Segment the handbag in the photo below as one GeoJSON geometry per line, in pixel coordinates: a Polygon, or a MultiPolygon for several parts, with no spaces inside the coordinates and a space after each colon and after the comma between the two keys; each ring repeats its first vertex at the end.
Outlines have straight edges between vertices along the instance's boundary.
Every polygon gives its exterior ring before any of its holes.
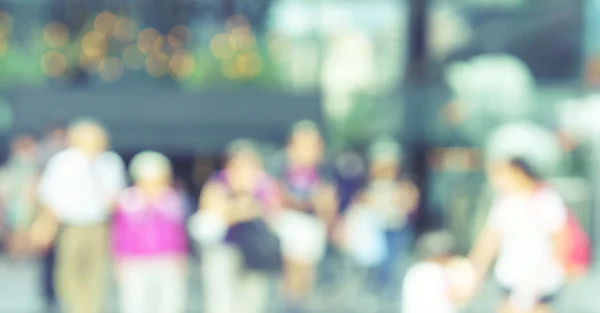
{"type": "Polygon", "coordinates": [[[230,228],[226,237],[226,241],[236,246],[241,252],[245,267],[249,269],[262,271],[275,272],[280,271],[283,266],[281,242],[277,235],[274,234],[266,223],[261,217],[250,221],[240,223],[235,225],[230,228]]]}

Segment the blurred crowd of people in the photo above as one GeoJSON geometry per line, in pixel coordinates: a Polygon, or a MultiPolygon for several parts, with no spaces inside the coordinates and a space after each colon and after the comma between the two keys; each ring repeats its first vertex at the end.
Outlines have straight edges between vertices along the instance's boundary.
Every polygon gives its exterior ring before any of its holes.
{"type": "MultiPolygon", "coordinates": [[[[43,284],[49,305],[53,305],[55,289],[58,306],[68,313],[100,313],[105,309],[109,272],[112,267],[117,283],[121,313],[186,313],[189,272],[199,268],[202,272],[204,313],[259,313],[268,311],[274,285],[283,301],[277,312],[297,313],[310,311],[309,301],[322,274],[318,266],[333,254],[340,254],[353,265],[353,275],[361,276],[365,289],[398,306],[398,313],[454,313],[474,295],[494,260],[498,259],[494,275],[507,296],[501,312],[549,312],[548,303],[560,290],[567,277],[584,272],[588,260],[571,254],[576,249],[585,250],[580,238],[568,237],[576,226],[559,194],[546,184],[527,161],[516,156],[489,163],[489,179],[498,196],[486,225],[469,256],[456,255],[456,242],[449,233],[441,228],[425,234],[417,242],[418,260],[413,255],[414,224],[420,197],[419,189],[403,170],[403,150],[393,138],[380,138],[371,145],[364,157],[368,163],[365,178],[350,192],[343,192],[332,166],[325,162],[326,145],[317,125],[309,121],[299,122],[291,128],[287,145],[275,166],[267,167],[258,144],[246,139],[235,140],[226,147],[224,167],[212,174],[202,188],[196,213],[189,217],[186,199],[176,187],[171,161],[162,153],[147,151],[137,154],[127,167],[119,155],[109,150],[109,136],[101,123],[92,119],[77,119],[65,127],[53,129],[40,143],[30,136],[17,136],[13,142],[11,155],[2,172],[3,228],[5,250],[12,261],[42,255],[44,267],[43,284]],[[190,247],[199,247],[200,264],[190,263],[190,247]]],[[[356,155],[348,155],[338,166],[356,167],[356,155]]]]}

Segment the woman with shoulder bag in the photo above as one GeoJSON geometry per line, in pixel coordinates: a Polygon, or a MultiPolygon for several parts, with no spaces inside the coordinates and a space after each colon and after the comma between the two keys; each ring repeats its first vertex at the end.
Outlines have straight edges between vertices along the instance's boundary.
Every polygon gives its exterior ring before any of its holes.
{"type": "Polygon", "coordinates": [[[225,169],[215,174],[204,187],[200,200],[199,211],[191,220],[191,235],[200,243],[202,250],[202,269],[205,287],[206,313],[260,313],[266,310],[270,279],[270,274],[281,269],[281,255],[279,241],[270,228],[269,219],[277,205],[274,185],[263,171],[259,155],[251,142],[244,140],[239,140],[231,143],[227,150],[227,161],[225,169]]]}
{"type": "Polygon", "coordinates": [[[568,221],[568,209],[558,193],[550,187],[546,186],[530,165],[522,158],[514,158],[493,164],[490,170],[491,183],[499,194],[492,209],[487,223],[470,254],[470,258],[475,266],[480,280],[484,278],[488,269],[497,257],[494,273],[496,280],[505,294],[505,299],[499,311],[501,313],[551,313],[551,303],[560,292],[566,280],[566,266],[564,258],[566,246],[563,233],[568,221]]]}

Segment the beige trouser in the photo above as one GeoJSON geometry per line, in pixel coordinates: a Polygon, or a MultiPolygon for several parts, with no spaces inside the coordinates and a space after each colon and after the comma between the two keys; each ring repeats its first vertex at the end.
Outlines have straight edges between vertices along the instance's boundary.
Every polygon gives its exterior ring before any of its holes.
{"type": "Polygon", "coordinates": [[[267,304],[269,289],[269,275],[263,272],[254,271],[248,270],[243,267],[242,258],[237,249],[228,245],[222,244],[204,248],[202,256],[202,271],[204,284],[205,302],[206,306],[205,313],[264,313],[267,308],[267,304]]]}
{"type": "Polygon", "coordinates": [[[106,225],[94,225],[92,226],[65,226],[59,235],[57,245],[57,255],[55,271],[55,280],[56,288],[61,305],[65,313],[101,313],[105,297],[108,260],[108,234],[106,225]]]}

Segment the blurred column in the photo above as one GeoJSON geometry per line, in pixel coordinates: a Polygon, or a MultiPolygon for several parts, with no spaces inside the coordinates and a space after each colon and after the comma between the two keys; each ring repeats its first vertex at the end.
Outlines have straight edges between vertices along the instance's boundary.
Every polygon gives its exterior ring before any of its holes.
{"type": "Polygon", "coordinates": [[[428,16],[430,8],[430,0],[408,0],[410,4],[410,17],[409,21],[410,25],[409,57],[411,66],[408,71],[412,74],[412,79],[423,78],[427,75],[427,63],[429,55],[427,43],[428,33],[428,16]]]}

